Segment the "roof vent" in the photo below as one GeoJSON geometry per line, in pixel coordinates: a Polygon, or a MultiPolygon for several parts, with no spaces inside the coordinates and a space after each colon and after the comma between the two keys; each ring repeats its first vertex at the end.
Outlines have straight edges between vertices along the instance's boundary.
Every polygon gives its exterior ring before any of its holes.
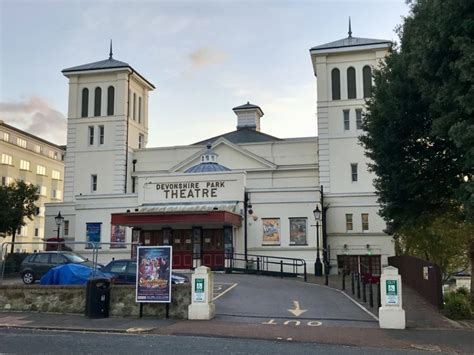
{"type": "Polygon", "coordinates": [[[246,104],[232,108],[234,112],[237,116],[237,129],[249,128],[260,132],[260,119],[264,114],[260,107],[249,102],[246,103],[246,104]]]}

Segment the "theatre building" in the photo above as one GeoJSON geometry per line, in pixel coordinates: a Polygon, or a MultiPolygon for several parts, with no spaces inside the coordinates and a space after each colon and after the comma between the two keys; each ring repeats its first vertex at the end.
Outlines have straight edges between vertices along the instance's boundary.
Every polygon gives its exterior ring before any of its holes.
{"type": "MultiPolygon", "coordinates": [[[[387,263],[387,256],[393,255],[392,239],[383,233],[385,225],[377,214],[378,208],[372,182],[373,177],[368,173],[362,148],[357,144],[367,83],[367,68],[372,69],[388,50],[389,42],[349,37],[343,40],[311,49],[318,90],[318,137],[278,138],[262,132],[262,126],[271,125],[271,117],[265,117],[262,108],[248,102],[223,113],[223,119],[236,121],[236,129],[189,145],[148,148],[148,95],[155,87],[130,65],[112,58],[63,70],[69,82],[68,139],[65,163],[64,203],[48,204],[46,228],[50,233],[57,228],[53,219],[60,211],[68,224],[70,241],[81,242],[73,247],[84,254],[91,253],[90,243],[101,243],[100,261],[107,262],[113,258],[130,258],[132,250],[120,242],[138,242],[144,245],[173,245],[173,268],[187,270],[204,264],[216,270],[222,270],[232,258],[243,253],[305,259],[308,265],[308,272],[312,272],[319,244],[321,259],[327,260],[332,274],[344,267],[358,268],[365,267],[377,272],[387,263]],[[313,211],[317,206],[324,212],[317,232],[313,211]]],[[[297,117],[291,117],[292,124],[298,124],[297,117]]]]}

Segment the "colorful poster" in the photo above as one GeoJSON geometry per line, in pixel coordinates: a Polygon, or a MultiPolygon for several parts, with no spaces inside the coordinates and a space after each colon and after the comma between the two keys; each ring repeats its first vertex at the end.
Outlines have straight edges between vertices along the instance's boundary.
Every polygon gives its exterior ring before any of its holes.
{"type": "Polygon", "coordinates": [[[155,303],[171,303],[171,283],[172,261],[172,246],[151,246],[149,247],[137,247],[137,262],[136,293],[136,302],[155,303]]]}
{"type": "Polygon", "coordinates": [[[307,245],[307,219],[305,218],[290,218],[290,245],[307,245]]]}
{"type": "Polygon", "coordinates": [[[265,245],[280,245],[280,219],[278,218],[262,218],[263,228],[263,237],[262,244],[265,245]]]}
{"type": "Polygon", "coordinates": [[[137,257],[137,246],[139,245],[140,235],[140,230],[138,229],[132,229],[132,243],[131,254],[131,258],[134,259],[137,257]]]}
{"type": "Polygon", "coordinates": [[[89,243],[86,248],[93,248],[96,244],[97,246],[100,244],[101,232],[101,223],[87,223],[86,226],[86,239],[89,243]]]}
{"type": "Polygon", "coordinates": [[[111,224],[111,243],[110,248],[126,248],[126,244],[121,244],[126,242],[126,228],[125,226],[115,225],[111,224]]]}

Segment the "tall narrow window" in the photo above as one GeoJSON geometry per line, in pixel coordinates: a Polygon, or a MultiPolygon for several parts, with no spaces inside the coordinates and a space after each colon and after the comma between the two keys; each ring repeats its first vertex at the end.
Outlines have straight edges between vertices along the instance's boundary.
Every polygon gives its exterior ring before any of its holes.
{"type": "Polygon", "coordinates": [[[99,125],[99,144],[101,145],[105,144],[104,143],[105,130],[103,125],[99,125]]]}
{"type": "Polygon", "coordinates": [[[353,229],[353,214],[346,214],[346,230],[348,231],[352,231],[353,229]]]}
{"type": "Polygon", "coordinates": [[[348,99],[355,99],[356,97],[356,73],[354,68],[352,67],[351,67],[347,69],[347,83],[348,95],[348,99]]]}
{"type": "Polygon", "coordinates": [[[135,193],[136,191],[136,177],[134,176],[132,176],[132,193],[135,193]]]}
{"type": "Polygon", "coordinates": [[[140,97],[139,96],[138,112],[138,123],[141,123],[142,107],[142,98],[140,97]]]}
{"type": "Polygon", "coordinates": [[[89,90],[86,88],[85,87],[82,91],[81,113],[81,117],[88,117],[89,96],[89,90]]]}
{"type": "Polygon", "coordinates": [[[361,109],[357,109],[355,110],[356,114],[356,129],[360,130],[361,128],[362,130],[362,111],[361,109]]]}
{"type": "Polygon", "coordinates": [[[1,164],[10,165],[12,165],[12,156],[7,154],[3,154],[2,152],[1,163],[1,164]]]}
{"type": "Polygon", "coordinates": [[[364,98],[367,98],[371,96],[372,82],[371,66],[364,66],[363,71],[363,90],[364,98]]]}
{"type": "Polygon", "coordinates": [[[361,214],[362,227],[362,231],[368,231],[369,229],[369,214],[365,213],[361,214]]]}
{"type": "Polygon", "coordinates": [[[339,69],[336,68],[331,71],[332,96],[332,100],[340,100],[341,96],[340,89],[340,73],[339,69]]]}
{"type": "Polygon", "coordinates": [[[132,114],[133,120],[136,120],[136,93],[134,93],[133,96],[133,112],[132,114]]]}
{"type": "Polygon", "coordinates": [[[88,143],[89,145],[93,145],[94,143],[94,127],[92,126],[88,126],[88,143]]]}
{"type": "Polygon", "coordinates": [[[139,140],[138,144],[139,142],[138,146],[139,144],[139,149],[145,148],[144,136],[143,134],[139,134],[139,140]]]}
{"type": "Polygon", "coordinates": [[[66,237],[69,233],[69,220],[64,220],[63,227],[64,234],[66,237]]]}
{"type": "Polygon", "coordinates": [[[95,90],[94,103],[94,116],[101,116],[101,103],[102,91],[100,87],[97,87],[95,90]]]}
{"type": "Polygon", "coordinates": [[[352,182],[357,182],[358,180],[358,173],[357,169],[358,165],[356,163],[352,163],[354,164],[351,164],[351,178],[352,182]]]}
{"type": "Polygon", "coordinates": [[[343,110],[343,118],[344,130],[349,130],[350,128],[350,121],[349,110],[343,110]]]}
{"type": "Polygon", "coordinates": [[[109,86],[108,88],[107,103],[107,115],[109,116],[114,115],[114,93],[115,91],[113,86],[109,86]]]}
{"type": "Polygon", "coordinates": [[[91,192],[96,192],[97,190],[97,175],[93,174],[92,176],[91,174],[91,192]]]}

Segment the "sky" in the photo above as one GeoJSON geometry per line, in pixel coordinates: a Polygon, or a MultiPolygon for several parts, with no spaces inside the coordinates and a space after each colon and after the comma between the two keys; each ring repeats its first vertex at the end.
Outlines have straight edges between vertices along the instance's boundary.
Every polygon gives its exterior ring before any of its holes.
{"type": "Polygon", "coordinates": [[[347,37],[349,15],[351,19],[353,36],[397,41],[396,27],[401,24],[409,9],[404,0],[342,1],[257,0],[251,1],[158,1],[82,0],[44,1],[0,0],[0,120],[58,144],[66,144],[68,81],[61,73],[62,69],[108,58],[110,38],[113,42],[114,58],[128,63],[157,87],[149,95],[149,130],[148,147],[186,145],[236,129],[237,119],[231,108],[249,102],[260,106],[265,114],[261,120],[262,132],[281,138],[316,136],[316,83],[309,53],[311,47],[347,37]]]}

